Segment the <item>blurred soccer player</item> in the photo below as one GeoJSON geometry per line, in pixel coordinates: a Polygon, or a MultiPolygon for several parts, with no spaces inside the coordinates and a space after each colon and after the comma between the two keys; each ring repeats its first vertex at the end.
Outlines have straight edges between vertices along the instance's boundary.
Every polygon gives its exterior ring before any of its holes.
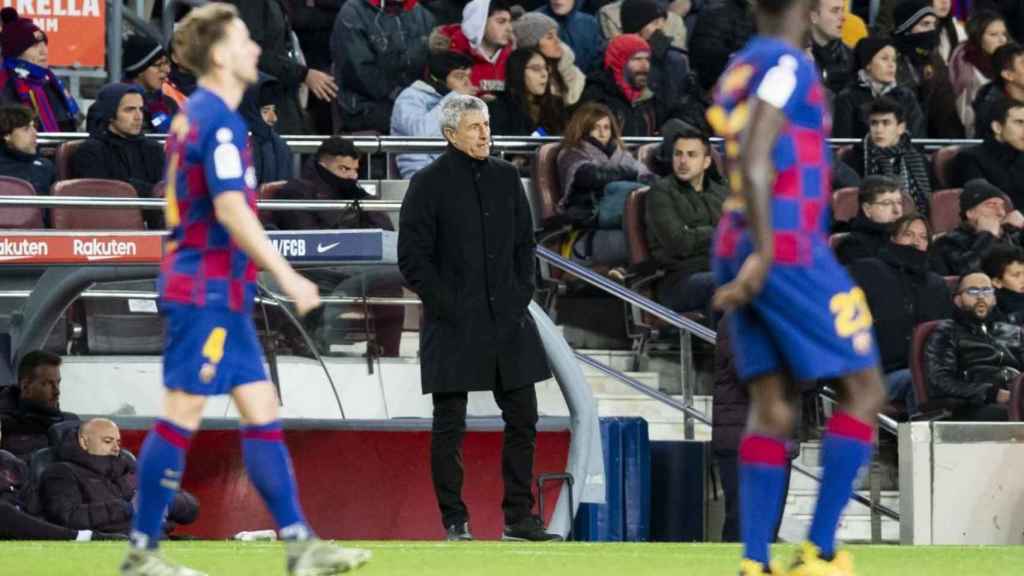
{"type": "Polygon", "coordinates": [[[166,147],[168,162],[165,217],[171,233],[159,280],[160,304],[167,326],[164,359],[164,417],[156,422],[143,445],[138,466],[139,493],[131,537],[131,548],[120,569],[124,576],[195,576],[201,573],[166,561],[156,551],[166,507],[179,487],[185,464],[185,454],[209,395],[230,394],[240,413],[243,454],[248,474],[278,525],[281,538],[287,542],[287,566],[289,574],[306,576],[336,574],[358,566],[370,559],[367,551],[341,548],[316,539],[299,506],[291,462],[283,440],[276,393],[264,372],[261,348],[250,318],[258,266],[271,273],[302,315],[320,305],[317,287],[294,271],[270,244],[255,214],[255,176],[247,143],[247,130],[236,109],[247,86],[256,81],[259,51],[233,6],[211,4],[192,11],[181,23],[174,34],[174,53],[199,76],[199,87],[172,122],[166,147]]]}
{"type": "Polygon", "coordinates": [[[747,433],[740,444],[740,524],[744,550],[740,573],[745,576],[782,573],[769,561],[769,546],[774,522],[785,500],[784,487],[786,446],[793,424],[793,382],[838,380],[842,392],[840,408],[828,422],[822,447],[824,475],[809,537],[789,574],[793,576],[851,576],[854,570],[848,553],[835,551],[835,534],[840,515],[850,497],[857,472],[870,458],[876,414],[885,398],[872,331],[872,319],[864,294],[836,261],[827,243],[830,168],[827,138],[830,125],[818,72],[803,50],[808,24],[808,0],[757,0],[758,36],[737,54],[715,88],[715,103],[707,117],[726,144],[732,190],[716,233],[712,268],[720,285],[713,299],[717,308],[733,311],[729,322],[737,372],[751,388],[752,404],[747,433]]]}

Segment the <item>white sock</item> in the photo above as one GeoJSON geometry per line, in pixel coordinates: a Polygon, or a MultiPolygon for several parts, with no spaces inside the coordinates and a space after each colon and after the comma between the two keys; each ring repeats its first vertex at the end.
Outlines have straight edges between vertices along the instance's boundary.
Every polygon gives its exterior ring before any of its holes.
{"type": "Polygon", "coordinates": [[[92,541],[93,532],[92,530],[79,530],[75,540],[78,541],[92,541]]]}

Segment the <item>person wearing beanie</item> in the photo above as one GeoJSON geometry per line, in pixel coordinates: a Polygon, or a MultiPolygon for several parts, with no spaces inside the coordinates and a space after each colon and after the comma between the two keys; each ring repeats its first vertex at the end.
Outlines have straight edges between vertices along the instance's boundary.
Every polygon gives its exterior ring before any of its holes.
{"type": "Polygon", "coordinates": [[[993,57],[996,50],[1010,42],[1006,24],[1000,13],[990,10],[977,10],[971,17],[968,23],[968,40],[954,49],[949,61],[950,77],[956,98],[957,111],[964,126],[968,139],[975,136],[975,112],[973,104],[983,86],[994,80],[993,57]]]}
{"type": "Polygon", "coordinates": [[[144,131],[148,133],[166,133],[174,116],[179,108],[176,101],[162,92],[169,75],[171,64],[166,52],[160,43],[143,34],[134,34],[125,40],[122,51],[125,82],[136,84],[142,88],[144,93],[144,131]]]}
{"type": "Polygon", "coordinates": [[[461,23],[441,26],[430,35],[429,44],[431,51],[452,51],[464,54],[472,58],[474,62],[470,79],[477,90],[476,95],[485,100],[493,100],[496,94],[505,89],[505,67],[507,59],[515,47],[510,3],[505,0],[472,0],[465,5],[461,23]]]}
{"type": "Polygon", "coordinates": [[[581,10],[584,0],[547,0],[546,5],[540,8],[539,12],[552,18],[558,23],[560,39],[574,51],[577,64],[584,73],[588,74],[600,67],[603,49],[605,44],[598,21],[594,16],[581,10]]]}
{"type": "MultiPolygon", "coordinates": [[[[670,2],[663,0],[658,0],[657,4],[662,11],[666,21],[662,31],[670,38],[672,46],[685,51],[687,47],[687,29],[683,17],[684,11],[690,10],[690,3],[686,0],[674,0],[670,2]]],[[[610,40],[623,33],[622,14],[623,0],[617,0],[600,8],[598,16],[604,38],[610,40]]]]}
{"type": "MultiPolygon", "coordinates": [[[[656,0],[624,0],[621,8],[623,32],[627,34],[637,34],[649,44],[651,51],[650,87],[664,103],[684,103],[693,111],[689,114],[694,118],[703,118],[705,112],[700,91],[695,76],[690,73],[689,64],[686,52],[675,47],[666,32],[667,20],[666,15],[656,0]]],[[[711,129],[700,123],[700,128],[711,129]]]]}
{"type": "Polygon", "coordinates": [[[811,2],[810,21],[810,53],[818,67],[822,83],[835,95],[854,82],[857,72],[853,50],[843,42],[842,35],[843,24],[846,18],[845,0],[815,0],[811,2]]]}
{"type": "Polygon", "coordinates": [[[997,245],[1024,246],[1024,218],[1019,211],[1011,208],[1004,192],[986,180],[978,178],[965,182],[960,197],[961,224],[955,229],[939,237],[935,242],[933,267],[937,273],[947,276],[963,276],[979,268],[982,257],[991,248],[997,245]]]}
{"type": "Polygon", "coordinates": [[[914,92],[896,83],[897,53],[891,39],[879,36],[869,36],[859,41],[854,51],[858,74],[855,82],[835,96],[831,137],[863,139],[869,132],[867,107],[879,97],[887,96],[897,102],[902,110],[907,130],[911,138],[923,138],[927,136],[926,120],[914,92]]]}
{"type": "MultiPolygon", "coordinates": [[[[153,186],[165,177],[164,147],[156,141],[145,137],[143,128],[144,104],[142,88],[135,84],[114,83],[103,86],[88,113],[87,124],[89,138],[80,145],[71,159],[71,178],[96,178],[122,181],[131,184],[140,198],[152,197],[153,186]]],[[[164,230],[162,214],[157,211],[142,211],[147,227],[152,230],[164,230]]]]}
{"type": "Polygon", "coordinates": [[[575,62],[575,55],[571,48],[560,40],[558,23],[552,18],[539,12],[527,12],[513,22],[513,32],[517,48],[537,48],[545,58],[552,72],[551,83],[552,93],[561,96],[566,106],[572,106],[578,102],[586,83],[586,78],[575,62]]]}
{"type": "MultiPolygon", "coordinates": [[[[449,51],[436,51],[429,54],[425,78],[416,81],[402,91],[395,102],[390,124],[390,135],[396,136],[441,138],[440,115],[443,104],[454,94],[473,95],[476,90],[469,78],[475,61],[465,54],[449,51]]],[[[435,160],[441,154],[419,153],[407,153],[397,155],[396,162],[401,179],[409,179],[417,172],[435,160]]]]}
{"type": "Polygon", "coordinates": [[[664,122],[662,106],[649,86],[651,49],[648,43],[637,34],[623,34],[612,40],[606,50],[603,69],[589,78],[581,101],[599,103],[608,106],[620,124],[623,136],[653,136],[664,122]]]}
{"type": "Polygon", "coordinates": [[[45,33],[36,26],[31,19],[21,17],[15,8],[8,7],[0,10],[0,21],[2,25],[0,32],[0,51],[3,57],[3,65],[0,69],[0,102],[19,103],[30,107],[35,112],[37,129],[42,132],[73,132],[77,130],[79,119],[79,105],[49,67],[48,58],[48,39],[45,33]]]}
{"type": "Polygon", "coordinates": [[[741,50],[755,33],[754,3],[749,0],[723,0],[719,2],[708,3],[698,14],[696,24],[690,31],[689,51],[691,58],[691,63],[703,90],[709,93],[724,71],[732,55],[741,50]]]}
{"type": "Polygon", "coordinates": [[[1024,206],[1024,102],[1004,98],[997,103],[993,111],[990,134],[979,144],[963,148],[955,158],[954,173],[956,178],[953,184],[957,185],[976,178],[983,178],[1007,194],[1014,206],[1024,206]]]}
{"type": "Polygon", "coordinates": [[[426,41],[435,25],[433,16],[419,3],[413,0],[398,2],[391,0],[354,0],[344,3],[335,19],[330,41],[335,77],[340,88],[335,107],[340,125],[334,126],[335,133],[371,130],[384,134],[388,132],[395,100],[401,91],[422,76],[428,55],[428,47],[426,41]]]}

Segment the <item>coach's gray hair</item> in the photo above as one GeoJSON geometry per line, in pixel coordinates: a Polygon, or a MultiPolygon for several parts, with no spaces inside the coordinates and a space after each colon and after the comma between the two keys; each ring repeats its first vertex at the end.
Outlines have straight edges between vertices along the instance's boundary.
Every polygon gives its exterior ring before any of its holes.
{"type": "Polygon", "coordinates": [[[462,94],[455,94],[446,100],[441,110],[440,119],[440,127],[443,136],[446,128],[456,132],[460,120],[463,113],[469,111],[478,111],[487,116],[489,115],[488,107],[484,101],[476,97],[462,94]]]}

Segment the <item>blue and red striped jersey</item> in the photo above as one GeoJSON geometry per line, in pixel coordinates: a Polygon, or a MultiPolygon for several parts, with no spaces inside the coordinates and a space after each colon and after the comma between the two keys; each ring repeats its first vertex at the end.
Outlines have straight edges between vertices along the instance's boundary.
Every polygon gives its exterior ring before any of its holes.
{"type": "Polygon", "coordinates": [[[749,121],[750,99],[754,97],[782,111],[787,119],[772,149],[775,178],[771,207],[775,244],[775,261],[780,264],[805,265],[811,263],[811,243],[825,240],[829,224],[830,178],[830,152],[827,141],[832,123],[825,104],[825,93],[815,66],[805,53],[775,38],[755,37],[732,61],[714,89],[714,104],[708,113],[708,120],[717,133],[725,139],[732,196],[726,205],[733,214],[723,220],[724,228],[720,230],[715,249],[716,256],[731,257],[747,226],[742,214],[744,185],[738,162],[739,140],[749,121]]]}
{"type": "Polygon", "coordinates": [[[255,174],[248,145],[248,130],[241,117],[213,92],[199,88],[187,101],[172,122],[166,143],[167,166],[165,219],[171,232],[162,262],[158,287],[161,300],[203,307],[225,308],[239,312],[250,312],[255,294],[257,270],[250,258],[236,245],[225,228],[216,219],[213,201],[218,194],[235,191],[244,193],[249,206],[256,211],[255,174]]]}

